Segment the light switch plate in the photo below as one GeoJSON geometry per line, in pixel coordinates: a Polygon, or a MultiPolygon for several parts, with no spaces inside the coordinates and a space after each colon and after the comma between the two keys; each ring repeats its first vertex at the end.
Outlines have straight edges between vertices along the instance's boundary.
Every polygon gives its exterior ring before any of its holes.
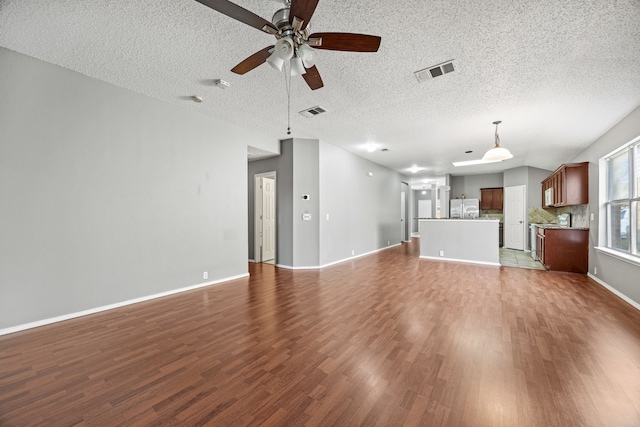
{"type": "Polygon", "coordinates": [[[302,220],[308,221],[312,219],[312,217],[310,213],[303,213],[302,218],[302,220]]]}

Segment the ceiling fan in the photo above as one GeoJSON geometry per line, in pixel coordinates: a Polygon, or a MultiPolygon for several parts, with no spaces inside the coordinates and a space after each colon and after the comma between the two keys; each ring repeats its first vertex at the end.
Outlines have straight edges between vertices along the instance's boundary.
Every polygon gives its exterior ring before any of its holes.
{"type": "Polygon", "coordinates": [[[323,87],[323,83],[315,64],[317,57],[316,49],[320,49],[353,52],[377,52],[382,38],[378,36],[351,33],[333,32],[311,33],[308,24],[317,6],[319,0],[287,0],[285,7],[277,11],[270,22],[251,12],[227,0],[195,0],[200,3],[228,16],[273,36],[277,39],[276,43],[257,52],[247,58],[234,67],[231,71],[237,74],[243,75],[266,62],[276,69],[281,71],[286,61],[290,61],[291,76],[301,74],[312,91],[323,87]]]}

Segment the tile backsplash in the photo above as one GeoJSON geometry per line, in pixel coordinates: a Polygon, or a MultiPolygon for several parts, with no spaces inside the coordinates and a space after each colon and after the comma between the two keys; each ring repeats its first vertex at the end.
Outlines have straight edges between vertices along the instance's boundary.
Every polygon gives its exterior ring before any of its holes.
{"type": "MultiPolygon", "coordinates": [[[[530,207],[528,210],[528,222],[531,224],[558,224],[558,215],[565,213],[571,214],[571,226],[581,228],[589,228],[590,224],[590,212],[588,203],[583,205],[568,206],[556,208],[552,208],[530,207]]],[[[488,217],[493,217],[490,212],[488,217]]]]}
{"type": "Polygon", "coordinates": [[[552,212],[556,215],[564,213],[571,213],[571,226],[576,227],[589,228],[589,205],[585,204],[581,205],[569,206],[552,209],[546,209],[550,212],[552,212]]]}

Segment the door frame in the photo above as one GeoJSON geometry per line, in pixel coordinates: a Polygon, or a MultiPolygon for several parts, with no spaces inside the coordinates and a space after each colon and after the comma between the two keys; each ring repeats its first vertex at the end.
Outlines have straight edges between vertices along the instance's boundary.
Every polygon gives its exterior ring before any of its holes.
{"type": "Polygon", "coordinates": [[[276,219],[274,227],[275,239],[275,253],[274,262],[277,262],[278,253],[277,246],[277,231],[278,227],[277,204],[277,175],[276,171],[272,171],[262,173],[254,174],[254,258],[254,262],[258,263],[262,262],[262,249],[261,240],[262,220],[261,216],[263,211],[262,206],[262,189],[260,186],[260,178],[270,178],[274,180],[274,203],[276,214],[276,219]]]}
{"type": "Polygon", "coordinates": [[[401,214],[402,232],[400,238],[401,241],[406,242],[411,242],[411,231],[412,229],[410,221],[411,216],[410,212],[411,188],[408,182],[401,181],[401,205],[403,202],[404,210],[404,215],[403,217],[401,208],[401,214]],[[404,201],[402,200],[404,197],[404,201]]]}

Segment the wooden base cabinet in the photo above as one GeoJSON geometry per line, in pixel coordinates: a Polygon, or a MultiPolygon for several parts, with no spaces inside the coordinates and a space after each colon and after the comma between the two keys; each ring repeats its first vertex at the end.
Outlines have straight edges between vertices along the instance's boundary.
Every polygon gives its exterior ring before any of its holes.
{"type": "Polygon", "coordinates": [[[538,260],[550,271],[560,271],[586,274],[588,270],[588,247],[589,231],[585,229],[557,228],[547,228],[537,227],[536,240],[536,247],[538,260]]]}

